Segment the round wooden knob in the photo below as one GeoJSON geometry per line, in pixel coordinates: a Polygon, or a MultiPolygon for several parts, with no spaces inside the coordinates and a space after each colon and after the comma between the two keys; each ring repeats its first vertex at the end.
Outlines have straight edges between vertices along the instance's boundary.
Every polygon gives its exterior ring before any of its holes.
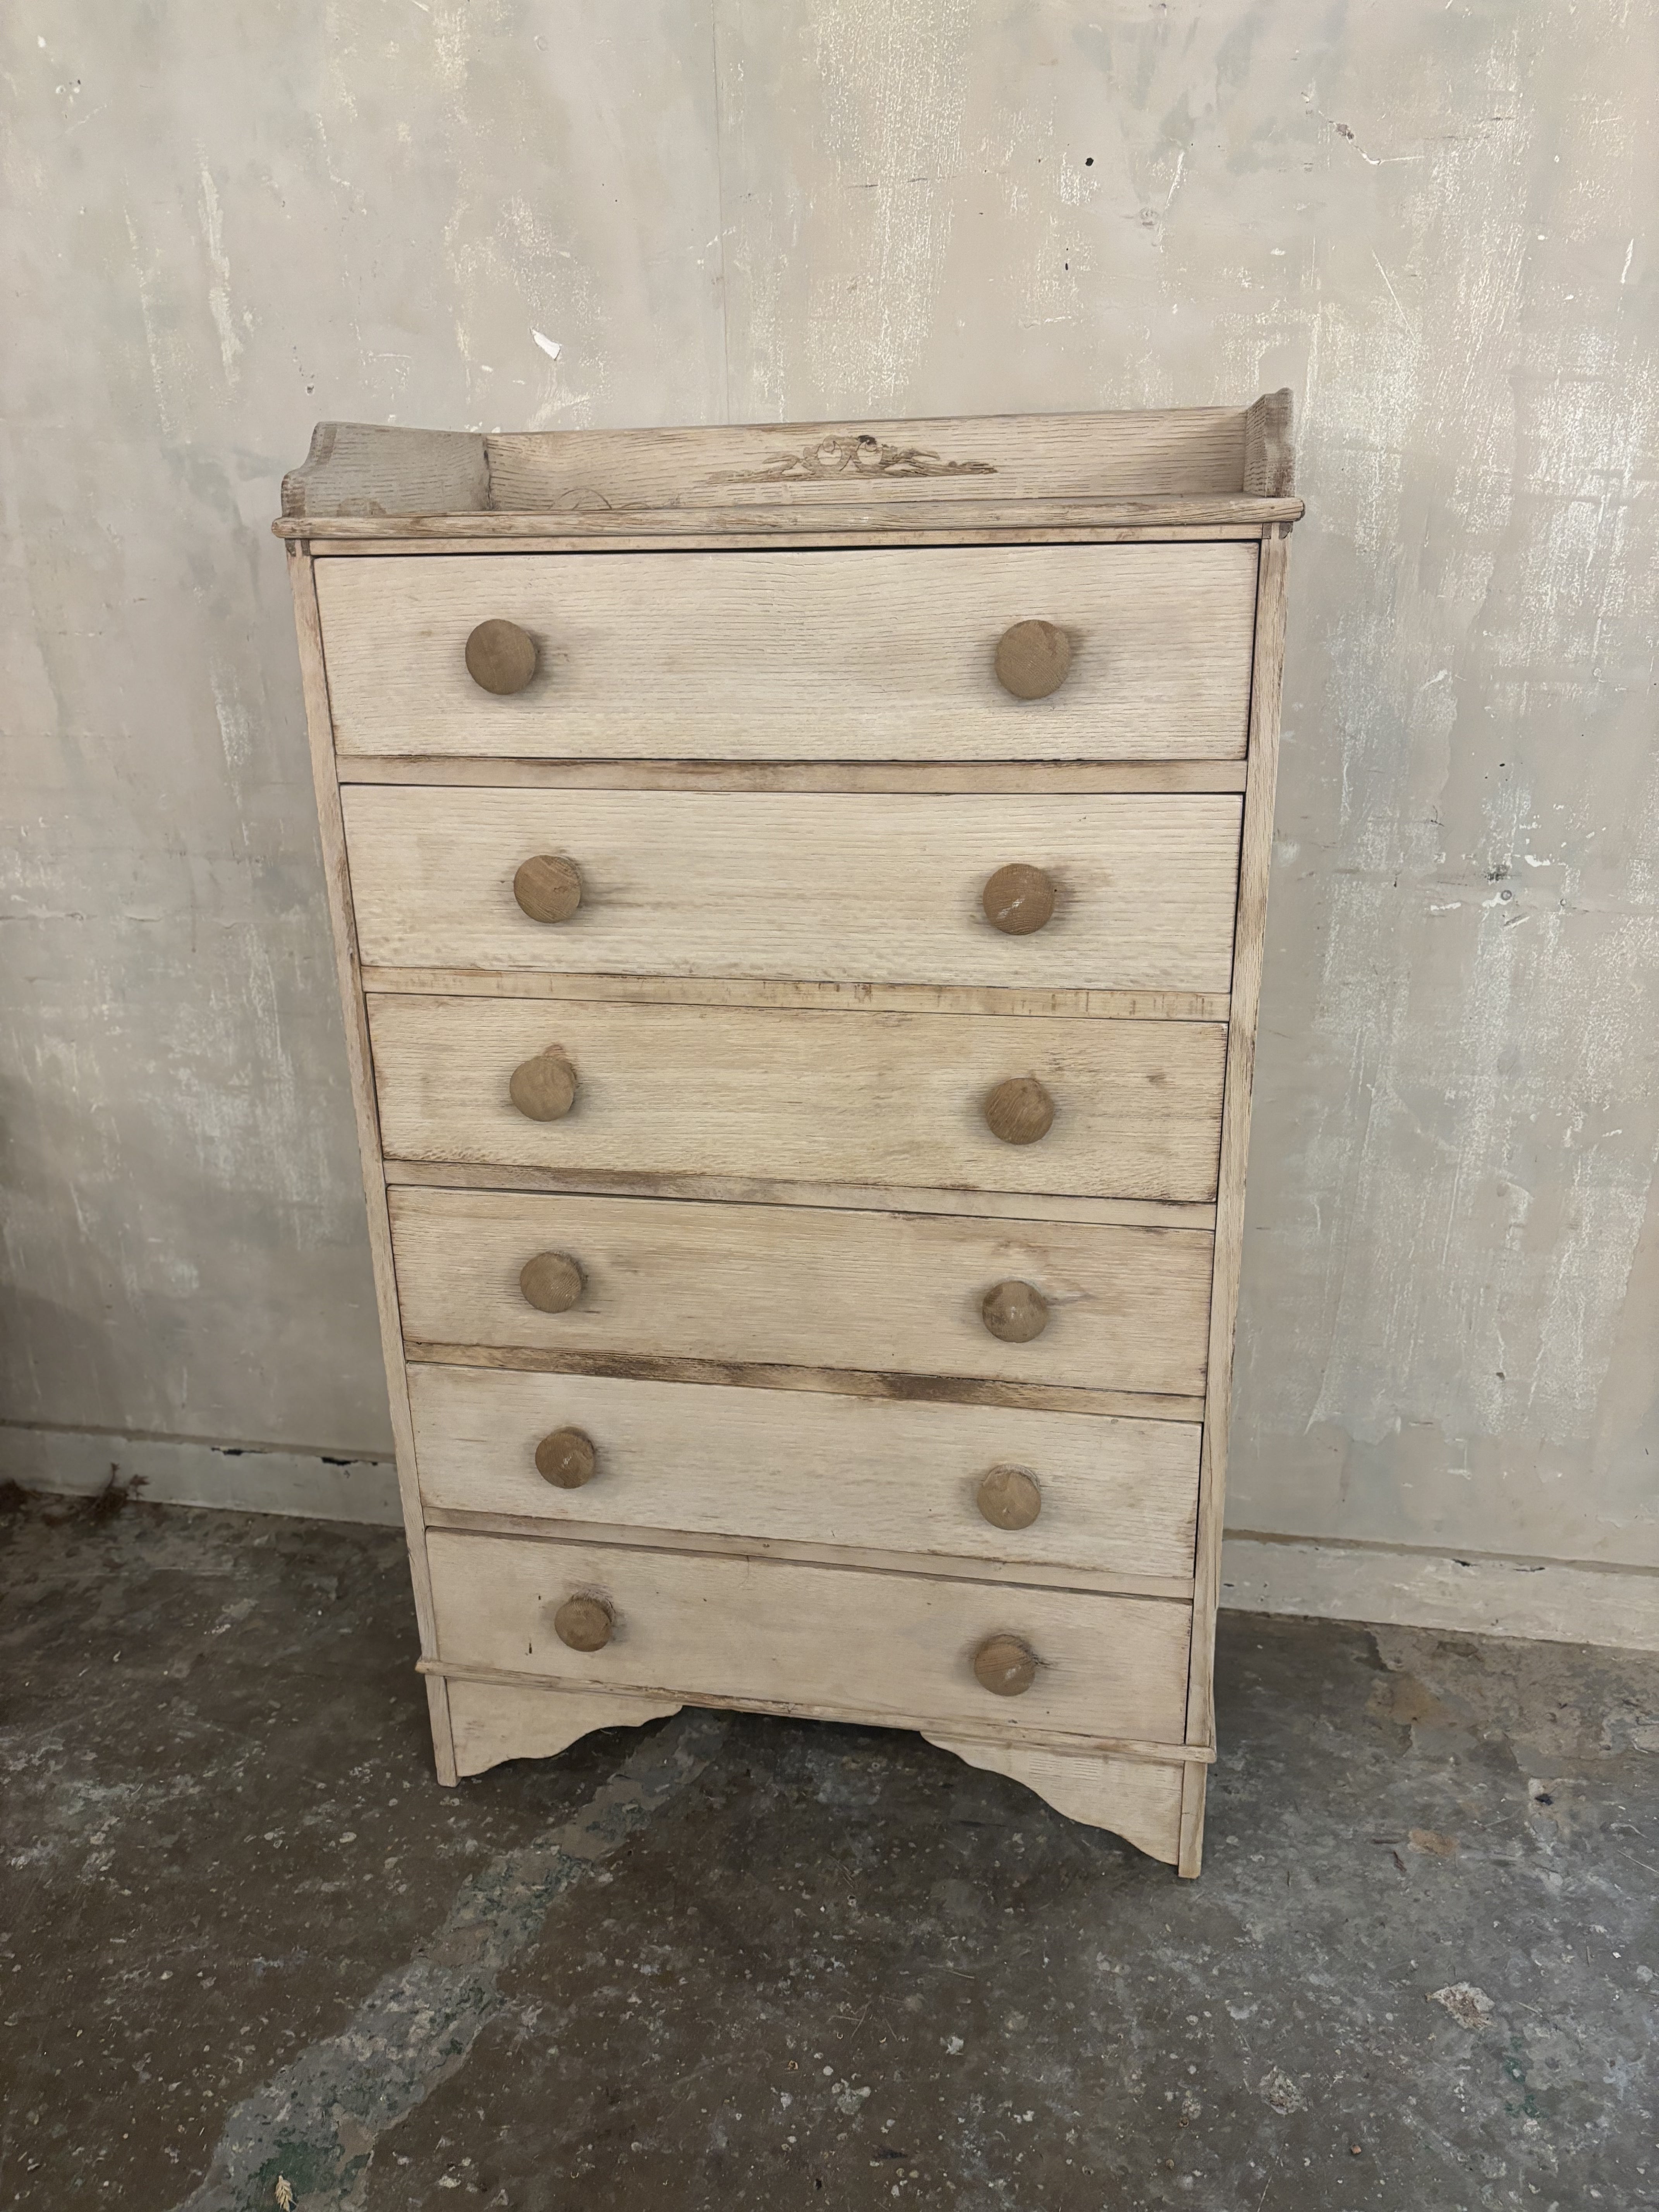
{"type": "Polygon", "coordinates": [[[1005,934],[1027,934],[1043,928],[1054,915],[1057,894],[1053,881],[1042,868],[1024,863],[1011,863],[997,870],[987,881],[982,894],[982,908],[992,926],[1005,934]]]}
{"type": "Polygon", "coordinates": [[[1025,1528],[1036,1521],[1042,1510],[1042,1489],[1036,1479],[1023,1468],[1000,1464],[988,1470],[980,1482],[975,1495],[976,1505],[985,1521],[1000,1528],[1012,1530],[1025,1528]]]}
{"type": "Polygon", "coordinates": [[[1065,630],[1044,620],[1033,619],[1018,622],[1004,633],[997,647],[994,666],[998,680],[1012,696],[1027,701],[1045,697],[1058,690],[1066,678],[1072,659],[1072,643],[1065,630]]]}
{"type": "Polygon", "coordinates": [[[1055,1111],[1054,1100],[1042,1083],[1033,1077],[1010,1078],[996,1085],[985,1097],[983,1110],[986,1123],[994,1135],[1005,1143],[1019,1146],[1033,1144],[1046,1135],[1053,1125],[1055,1111]]]}
{"type": "Polygon", "coordinates": [[[981,1686],[995,1695],[1012,1697],[1024,1693],[1033,1686],[1039,1663],[1034,1651],[1020,1639],[1008,1635],[997,1635],[987,1640],[975,1652],[972,1668],[981,1686]]]}
{"type": "Polygon", "coordinates": [[[544,1436],[536,1447],[534,1457],[538,1472],[550,1485],[563,1489],[578,1489],[592,1480],[596,1472],[596,1451],[591,1439],[579,1429],[568,1426],[544,1436]]]}
{"type": "Polygon", "coordinates": [[[561,1641],[573,1650],[582,1652],[596,1651],[608,1644],[615,1631],[615,1614],[611,1605],[604,1598],[585,1594],[568,1597],[558,1607],[554,1617],[554,1628],[561,1641]]]}
{"type": "Polygon", "coordinates": [[[526,915],[539,923],[559,923],[571,919],[581,904],[583,885],[577,865],[564,856],[537,855],[522,863],[514,875],[514,891],[516,902],[526,915]]]}
{"type": "Polygon", "coordinates": [[[524,1264],[520,1275],[520,1288],[525,1299],[536,1309],[551,1314],[565,1312],[578,1304],[585,1286],[581,1269],[573,1259],[560,1253],[544,1252],[534,1255],[524,1264]]]}
{"type": "Polygon", "coordinates": [[[576,1095],[577,1076],[574,1066],[556,1047],[521,1064],[514,1071],[508,1085],[512,1105],[523,1115],[537,1121],[552,1121],[568,1115],[576,1095]]]}
{"type": "Polygon", "coordinates": [[[468,672],[480,687],[496,696],[510,696],[525,690],[537,672],[538,649],[534,640],[519,626],[505,619],[491,618],[475,627],[467,638],[465,656],[468,672]]]}
{"type": "Polygon", "coordinates": [[[1037,1288],[1022,1280],[1012,1279],[999,1283],[984,1296],[981,1309],[986,1329],[1001,1340],[1015,1343],[1030,1342],[1042,1334],[1048,1322],[1048,1305],[1037,1288]]]}

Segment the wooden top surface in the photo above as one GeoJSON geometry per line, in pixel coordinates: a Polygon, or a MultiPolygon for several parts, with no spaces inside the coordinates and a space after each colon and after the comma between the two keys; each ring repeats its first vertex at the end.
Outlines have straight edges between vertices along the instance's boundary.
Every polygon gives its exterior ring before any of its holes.
{"type": "Polygon", "coordinates": [[[316,426],[308,459],[286,477],[277,534],[288,538],[593,536],[650,532],[688,514],[705,532],[889,528],[996,530],[1028,522],[1062,530],[1069,523],[1154,528],[1291,522],[1303,513],[1294,491],[1290,392],[1279,391],[1247,407],[888,422],[490,434],[327,422],[316,426]]]}

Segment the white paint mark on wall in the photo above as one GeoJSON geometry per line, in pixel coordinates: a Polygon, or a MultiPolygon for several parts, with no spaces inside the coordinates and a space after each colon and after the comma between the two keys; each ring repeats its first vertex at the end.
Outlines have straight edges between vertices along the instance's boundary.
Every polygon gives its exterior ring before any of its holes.
{"type": "Polygon", "coordinates": [[[133,258],[134,282],[144,335],[146,352],[158,422],[164,434],[171,439],[175,434],[172,398],[173,379],[164,356],[151,294],[155,280],[153,265],[148,265],[130,210],[123,210],[133,258]]]}
{"type": "Polygon", "coordinates": [[[561,343],[547,336],[540,331],[532,328],[532,334],[535,344],[554,361],[559,360],[562,349],[561,343]]]}
{"type": "MultiPolygon", "coordinates": [[[[817,154],[844,223],[862,313],[849,316],[846,288],[832,283],[812,286],[807,302],[810,371],[831,411],[902,412],[917,364],[931,337],[953,217],[951,179],[962,158],[961,127],[965,84],[964,51],[975,15],[969,0],[936,0],[924,8],[850,6],[817,14],[812,39],[823,106],[814,125],[817,154]]],[[[776,325],[770,335],[779,346],[791,343],[787,329],[776,325]]]]}
{"type": "Polygon", "coordinates": [[[230,298],[230,269],[223,242],[223,225],[221,202],[204,151],[198,153],[202,209],[208,252],[215,279],[209,287],[209,305],[217,334],[222,361],[228,382],[234,384],[239,374],[237,364],[244,343],[233,319],[230,298]]]}
{"type": "Polygon", "coordinates": [[[1402,326],[1409,330],[1409,322],[1395,287],[1379,257],[1373,251],[1372,258],[1401,320],[1402,326]]]}
{"type": "Polygon", "coordinates": [[[252,763],[254,739],[251,719],[240,695],[234,673],[215,662],[210,668],[210,680],[223,750],[234,784],[239,787],[242,777],[252,763]]]}

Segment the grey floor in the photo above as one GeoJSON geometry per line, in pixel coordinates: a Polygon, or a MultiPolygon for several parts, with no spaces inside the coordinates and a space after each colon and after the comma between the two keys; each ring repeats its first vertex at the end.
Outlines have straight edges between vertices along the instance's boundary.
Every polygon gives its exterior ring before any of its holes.
{"type": "Polygon", "coordinates": [[[1208,1866],[1195,1885],[902,1734],[691,1713],[440,1791],[432,1780],[400,1541],[381,1531],[131,1505],[107,1514],[11,1493],[4,1498],[0,1652],[4,1682],[0,2206],[65,2209],[496,2207],[496,2212],[827,2207],[1297,2212],[1659,2205],[1655,2088],[1659,1659],[1581,1649],[1224,1615],[1208,1866]]]}

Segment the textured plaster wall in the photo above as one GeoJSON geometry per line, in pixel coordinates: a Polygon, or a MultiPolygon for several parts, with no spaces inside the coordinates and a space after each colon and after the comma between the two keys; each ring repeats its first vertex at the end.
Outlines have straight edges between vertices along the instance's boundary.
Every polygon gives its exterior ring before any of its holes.
{"type": "Polygon", "coordinates": [[[265,526],[315,416],[515,428],[1205,403],[1294,386],[1308,519],[1295,538],[1285,761],[1252,1170],[1231,1521],[1238,1528],[1572,1560],[1659,1564],[1655,1479],[1659,799],[1653,727],[1658,381],[1652,245],[1659,40],[1651,11],[1606,0],[1403,0],[1363,9],[1320,1],[763,0],[156,0],[143,9],[21,4],[4,15],[4,758],[12,790],[3,1019],[7,1216],[3,1414],[13,1422],[373,1453],[388,1444],[282,558],[265,526]]]}

